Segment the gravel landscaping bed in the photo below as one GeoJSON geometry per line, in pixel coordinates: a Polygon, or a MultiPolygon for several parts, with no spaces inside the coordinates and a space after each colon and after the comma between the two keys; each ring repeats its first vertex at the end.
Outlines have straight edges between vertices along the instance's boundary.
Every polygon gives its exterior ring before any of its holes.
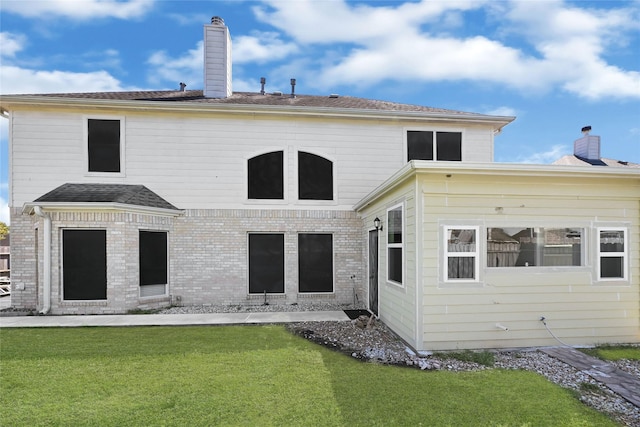
{"type": "MultiPolygon", "coordinates": [[[[287,324],[288,330],[309,340],[344,353],[363,361],[410,367],[425,370],[473,371],[496,368],[509,369],[522,369],[532,371],[563,387],[573,390],[584,403],[608,415],[625,426],[640,426],[640,408],[628,402],[588,375],[554,358],[534,349],[514,351],[492,351],[494,363],[492,367],[472,362],[449,358],[444,354],[418,354],[413,351],[382,323],[374,319],[370,322],[366,315],[348,322],[303,322],[287,324]]],[[[242,312],[297,311],[319,311],[358,310],[364,307],[353,305],[307,304],[236,306],[205,306],[173,307],[160,312],[167,314],[242,312]]],[[[640,378],[640,362],[625,360],[611,363],[620,369],[640,378]]]]}

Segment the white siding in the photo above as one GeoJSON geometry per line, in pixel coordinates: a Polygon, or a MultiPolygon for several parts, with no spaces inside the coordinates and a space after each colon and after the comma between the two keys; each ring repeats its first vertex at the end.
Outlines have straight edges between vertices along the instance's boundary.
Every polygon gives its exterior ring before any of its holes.
{"type": "MultiPolygon", "coordinates": [[[[88,176],[85,170],[83,120],[94,115],[104,118],[110,115],[108,111],[56,112],[35,112],[16,110],[12,115],[12,206],[20,207],[66,182],[80,183],[85,182],[143,184],[180,209],[244,208],[296,208],[302,205],[309,209],[309,203],[298,203],[296,189],[296,156],[298,150],[307,150],[333,160],[338,200],[316,204],[321,209],[349,209],[404,164],[404,125],[399,123],[364,120],[310,119],[288,117],[261,119],[249,114],[221,115],[194,113],[154,113],[124,114],[120,111],[113,111],[114,118],[125,117],[125,155],[124,176],[88,176]],[[285,202],[260,203],[246,200],[246,160],[254,155],[271,150],[284,150],[286,155],[285,202]]],[[[476,128],[464,132],[463,147],[472,143],[478,157],[491,146],[490,131],[476,128]]]]}
{"type": "Polygon", "coordinates": [[[432,350],[466,348],[485,348],[558,345],[539,320],[543,315],[554,333],[568,344],[589,345],[606,342],[638,342],[639,300],[640,207],[638,199],[640,187],[627,180],[596,178],[591,179],[503,176],[464,176],[454,174],[450,178],[431,176],[422,180],[421,185],[424,196],[422,273],[424,282],[422,322],[424,326],[422,348],[432,350]],[[587,255],[586,265],[579,267],[540,267],[486,268],[485,247],[481,244],[480,265],[480,282],[476,284],[443,283],[443,250],[439,246],[443,225],[477,224],[481,229],[511,225],[536,226],[584,227],[587,234],[583,240],[583,247],[587,255]],[[596,277],[595,230],[599,224],[625,224],[629,234],[630,280],[625,282],[599,282],[596,277]],[[509,327],[509,332],[496,327],[497,323],[509,327]]]}

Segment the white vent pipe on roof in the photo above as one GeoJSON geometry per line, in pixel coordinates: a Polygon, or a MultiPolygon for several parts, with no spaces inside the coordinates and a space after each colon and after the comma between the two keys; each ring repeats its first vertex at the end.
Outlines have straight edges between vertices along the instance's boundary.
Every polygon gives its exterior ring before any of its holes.
{"type": "Polygon", "coordinates": [[[43,297],[43,307],[40,313],[42,314],[46,314],[50,311],[51,305],[51,227],[51,217],[43,212],[40,206],[34,206],[34,213],[38,216],[44,219],[44,266],[43,297]]]}

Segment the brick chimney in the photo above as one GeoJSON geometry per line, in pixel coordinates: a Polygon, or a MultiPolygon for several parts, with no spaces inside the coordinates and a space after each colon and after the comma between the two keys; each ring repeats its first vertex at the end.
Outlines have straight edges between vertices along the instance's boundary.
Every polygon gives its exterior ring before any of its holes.
{"type": "Polygon", "coordinates": [[[232,77],[231,40],[229,31],[221,17],[213,16],[210,24],[204,26],[204,96],[211,98],[225,98],[232,95],[232,77]]]}
{"type": "Polygon", "coordinates": [[[600,136],[590,135],[591,126],[586,126],[582,128],[583,135],[584,136],[574,141],[574,155],[584,160],[600,160],[600,136]]]}

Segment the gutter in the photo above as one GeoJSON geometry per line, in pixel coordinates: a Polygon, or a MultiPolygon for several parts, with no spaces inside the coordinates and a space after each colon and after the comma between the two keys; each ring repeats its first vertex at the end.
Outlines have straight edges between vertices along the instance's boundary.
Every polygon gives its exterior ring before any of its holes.
{"type": "Polygon", "coordinates": [[[408,111],[386,110],[338,107],[320,107],[264,104],[241,104],[210,102],[183,102],[148,100],[125,100],[57,97],[32,95],[5,95],[0,98],[0,104],[5,104],[5,108],[33,105],[69,108],[74,107],[85,108],[89,107],[110,109],[115,108],[136,111],[167,111],[173,113],[178,111],[187,112],[233,114],[270,115],[283,115],[317,117],[342,117],[387,120],[407,119],[411,120],[458,121],[462,120],[470,122],[495,124],[497,131],[515,120],[515,116],[495,116],[472,113],[437,111],[408,111]]]}
{"type": "Polygon", "coordinates": [[[43,212],[42,208],[39,206],[33,206],[33,212],[38,216],[44,219],[44,267],[43,300],[43,307],[39,314],[47,315],[50,310],[51,306],[51,223],[52,225],[50,216],[43,212]]]}
{"type": "Polygon", "coordinates": [[[360,211],[379,197],[402,183],[405,179],[414,174],[471,175],[485,175],[509,177],[524,176],[535,177],[608,178],[637,180],[640,184],[640,169],[636,168],[550,165],[505,163],[476,163],[435,161],[413,160],[405,164],[402,168],[353,206],[354,211],[360,211]]]}

